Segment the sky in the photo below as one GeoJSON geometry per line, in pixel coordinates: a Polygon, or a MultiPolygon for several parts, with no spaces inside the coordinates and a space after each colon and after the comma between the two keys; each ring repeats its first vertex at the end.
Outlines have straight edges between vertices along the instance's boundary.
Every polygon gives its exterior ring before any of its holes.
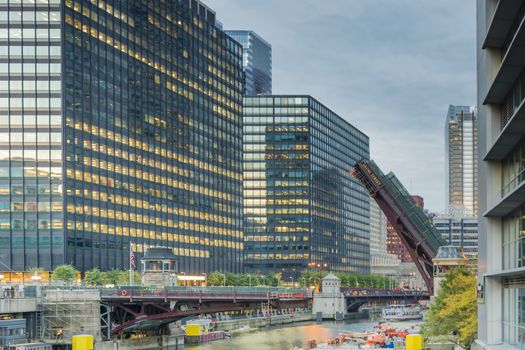
{"type": "Polygon", "coordinates": [[[472,105],[476,103],[475,0],[215,0],[202,0],[216,12],[225,29],[253,30],[272,45],[273,75],[273,94],[310,94],[370,137],[371,155],[385,173],[392,170],[412,194],[420,194],[425,200],[425,207],[435,212],[442,212],[445,207],[445,156],[444,137],[445,119],[449,104],[472,105]]]}

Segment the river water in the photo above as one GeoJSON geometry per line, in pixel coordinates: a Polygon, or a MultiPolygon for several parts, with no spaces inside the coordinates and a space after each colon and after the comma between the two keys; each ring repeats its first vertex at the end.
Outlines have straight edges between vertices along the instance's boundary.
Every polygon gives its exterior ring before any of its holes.
{"type": "Polygon", "coordinates": [[[325,322],[320,323],[312,322],[289,325],[285,327],[267,328],[262,328],[258,331],[236,335],[229,339],[211,342],[199,345],[186,346],[186,349],[200,350],[290,350],[295,346],[302,347],[310,340],[315,339],[318,344],[325,342],[341,333],[356,332],[370,330],[379,323],[376,321],[372,322],[367,320],[365,321],[325,322]]]}

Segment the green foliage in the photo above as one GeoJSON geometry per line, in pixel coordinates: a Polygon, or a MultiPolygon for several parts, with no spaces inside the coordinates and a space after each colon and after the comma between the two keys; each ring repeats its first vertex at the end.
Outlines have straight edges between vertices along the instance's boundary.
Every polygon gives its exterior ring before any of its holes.
{"type": "Polygon", "coordinates": [[[448,272],[447,276],[442,282],[440,286],[439,292],[431,306],[427,315],[427,319],[422,329],[425,338],[437,336],[445,336],[450,340],[456,342],[458,340],[460,345],[468,350],[476,337],[477,325],[476,277],[468,271],[463,269],[455,269],[448,272]],[[460,334],[457,337],[452,334],[456,332],[460,334]]]}
{"type": "Polygon", "coordinates": [[[76,275],[78,272],[72,265],[64,264],[65,265],[60,265],[55,268],[52,273],[51,279],[55,281],[64,281],[64,283],[69,284],[74,283],[76,280],[76,275]]]}
{"type": "Polygon", "coordinates": [[[104,282],[102,283],[106,284],[109,284],[118,285],[123,271],[117,269],[113,269],[108,271],[102,272],[104,282]]]}
{"type": "Polygon", "coordinates": [[[42,268],[38,267],[34,267],[30,268],[26,271],[33,274],[37,274],[44,273],[46,270],[42,268]]]}
{"type": "MultiPolygon", "coordinates": [[[[91,286],[103,286],[108,284],[121,285],[130,285],[130,277],[129,270],[122,270],[114,269],[107,271],[102,272],[97,268],[93,268],[95,269],[90,270],[85,273],[85,281],[86,285],[91,286]]],[[[141,275],[139,271],[134,271],[133,274],[134,282],[135,286],[141,284],[141,275]]]]}
{"type": "MultiPolygon", "coordinates": [[[[365,275],[345,273],[336,272],[335,275],[341,279],[341,287],[346,287],[378,288],[388,289],[392,286],[394,286],[393,280],[390,278],[378,275],[365,275]]],[[[328,274],[324,271],[317,271],[305,270],[301,275],[299,279],[299,285],[307,287],[314,286],[320,284],[322,279],[328,274]]]]}
{"type": "Polygon", "coordinates": [[[207,285],[212,286],[219,286],[223,285],[223,274],[219,272],[213,272],[207,276],[207,285]]]}
{"type": "Polygon", "coordinates": [[[85,273],[85,284],[89,286],[99,286],[104,284],[104,277],[102,272],[97,268],[93,268],[85,273]]]}
{"type": "Polygon", "coordinates": [[[234,274],[228,273],[214,272],[207,275],[207,286],[224,286],[222,285],[230,286],[277,286],[280,280],[275,276],[271,275],[249,274],[234,274]]]}

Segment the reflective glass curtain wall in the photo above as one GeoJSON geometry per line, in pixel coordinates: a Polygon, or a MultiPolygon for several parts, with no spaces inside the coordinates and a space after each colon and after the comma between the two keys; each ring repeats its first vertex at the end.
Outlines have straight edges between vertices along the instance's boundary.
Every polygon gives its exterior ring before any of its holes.
{"type": "Polygon", "coordinates": [[[76,0],[0,0],[0,200],[0,262],[12,269],[22,270],[38,266],[48,270],[59,264],[72,263],[82,271],[95,267],[105,269],[129,267],[129,248],[134,250],[138,259],[148,246],[173,247],[181,271],[196,273],[218,270],[237,272],[242,271],[242,94],[243,88],[242,47],[215,26],[215,13],[197,0],[156,1],[76,0]]]}
{"type": "Polygon", "coordinates": [[[281,272],[289,278],[298,276],[310,261],[325,264],[335,271],[353,271],[365,273],[369,271],[369,198],[366,192],[349,174],[350,168],[356,160],[369,157],[368,137],[309,96],[261,96],[244,98],[244,162],[245,242],[245,271],[262,273],[281,272]]]}
{"type": "Polygon", "coordinates": [[[23,270],[38,266],[47,269],[64,261],[62,175],[62,126],[61,103],[61,10],[60,0],[0,0],[0,265],[0,269],[23,270]]]}
{"type": "Polygon", "coordinates": [[[214,13],[198,1],[145,1],[65,0],[64,17],[65,116],[66,220],[67,259],[83,270],[97,265],[102,269],[128,266],[129,246],[140,256],[149,247],[173,247],[181,271],[194,273],[218,271],[240,272],[242,267],[242,167],[241,150],[242,115],[242,49],[235,41],[216,28],[214,13]]]}
{"type": "Polygon", "coordinates": [[[478,142],[477,137],[478,122],[475,107],[469,106],[456,106],[450,105],[447,115],[447,119],[445,127],[445,136],[446,160],[445,164],[447,177],[446,185],[447,205],[465,209],[469,215],[477,215],[478,206],[477,187],[478,142]]]}
{"type": "Polygon", "coordinates": [[[243,65],[245,76],[245,86],[244,90],[246,95],[272,94],[272,49],[270,44],[253,31],[227,30],[226,33],[233,38],[243,46],[243,65]]]}

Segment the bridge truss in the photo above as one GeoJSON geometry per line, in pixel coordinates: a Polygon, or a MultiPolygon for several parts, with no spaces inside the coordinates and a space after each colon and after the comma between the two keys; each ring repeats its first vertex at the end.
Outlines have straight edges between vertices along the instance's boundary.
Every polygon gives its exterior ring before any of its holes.
{"type": "Polygon", "coordinates": [[[426,284],[429,294],[433,296],[433,265],[432,260],[435,256],[439,247],[446,244],[445,243],[422,209],[418,207],[406,189],[392,172],[385,175],[373,161],[362,160],[356,163],[351,173],[363,184],[371,196],[377,203],[395,230],[403,244],[407,249],[412,259],[426,284]]]}

